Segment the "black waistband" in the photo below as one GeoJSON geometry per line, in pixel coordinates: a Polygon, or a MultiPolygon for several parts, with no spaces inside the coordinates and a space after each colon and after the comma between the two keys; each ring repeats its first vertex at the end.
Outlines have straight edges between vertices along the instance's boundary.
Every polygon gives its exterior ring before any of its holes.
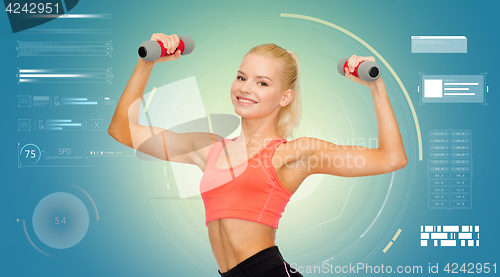
{"type": "Polygon", "coordinates": [[[244,276],[251,275],[261,268],[264,264],[268,264],[277,262],[282,263],[284,260],[277,246],[275,245],[260,251],[241,262],[237,265],[226,272],[222,273],[218,270],[219,274],[224,277],[229,277],[244,276]]]}

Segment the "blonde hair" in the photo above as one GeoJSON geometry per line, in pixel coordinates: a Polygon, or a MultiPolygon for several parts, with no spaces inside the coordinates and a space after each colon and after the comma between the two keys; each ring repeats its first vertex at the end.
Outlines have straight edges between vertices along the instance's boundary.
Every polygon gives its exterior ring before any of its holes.
{"type": "Polygon", "coordinates": [[[281,63],[280,73],[280,77],[283,90],[293,89],[293,96],[292,101],[285,106],[281,108],[278,114],[278,132],[280,136],[286,139],[291,136],[292,140],[294,136],[293,131],[300,122],[301,114],[300,89],[300,65],[298,57],[292,51],[284,49],[274,43],[264,44],[253,47],[247,54],[254,53],[277,59],[281,63]]]}

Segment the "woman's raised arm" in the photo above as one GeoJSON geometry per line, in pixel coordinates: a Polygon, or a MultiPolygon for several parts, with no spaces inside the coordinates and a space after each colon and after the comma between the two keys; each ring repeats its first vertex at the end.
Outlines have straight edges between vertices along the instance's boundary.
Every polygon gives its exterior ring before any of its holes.
{"type": "Polygon", "coordinates": [[[386,91],[385,84],[380,76],[375,82],[366,82],[351,74],[359,63],[366,60],[375,61],[374,57],[361,57],[353,55],[348,61],[349,69],[345,68],[346,74],[345,76],[357,83],[368,86],[371,92],[373,99],[377,121],[378,139],[378,148],[368,148],[360,146],[352,146],[338,145],[322,140],[314,138],[304,137],[297,139],[293,145],[298,154],[299,159],[291,165],[297,166],[306,176],[313,174],[326,174],[349,177],[375,175],[387,173],[406,167],[407,159],[400,131],[392,108],[386,91]],[[308,147],[301,149],[301,145],[308,145],[308,147]]]}
{"type": "MultiPolygon", "coordinates": [[[[193,164],[202,166],[204,162],[202,148],[220,139],[220,136],[208,133],[184,133],[180,134],[154,126],[144,126],[139,124],[139,118],[143,95],[151,72],[154,65],[158,62],[164,62],[179,59],[181,50],[177,50],[174,55],[164,56],[155,61],[147,62],[141,59],[139,59],[132,75],[118,103],[110,124],[108,131],[109,135],[121,143],[129,147],[149,155],[163,160],[170,161],[193,164]]],[[[153,40],[161,41],[167,49],[167,53],[173,53],[179,44],[179,37],[175,35],[168,36],[164,34],[153,34],[151,38],[153,40]]]]}

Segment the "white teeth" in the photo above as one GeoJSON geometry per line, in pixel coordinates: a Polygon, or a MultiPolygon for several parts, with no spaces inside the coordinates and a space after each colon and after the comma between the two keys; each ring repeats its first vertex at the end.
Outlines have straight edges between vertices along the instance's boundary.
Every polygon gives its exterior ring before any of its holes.
{"type": "Polygon", "coordinates": [[[240,101],[244,103],[257,103],[249,100],[239,98],[239,102],[240,101]]]}

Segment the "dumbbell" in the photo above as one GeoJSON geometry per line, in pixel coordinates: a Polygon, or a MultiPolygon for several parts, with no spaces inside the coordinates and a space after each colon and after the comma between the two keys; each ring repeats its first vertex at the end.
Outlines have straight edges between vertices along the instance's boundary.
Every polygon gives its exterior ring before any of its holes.
{"type": "MultiPolygon", "coordinates": [[[[149,40],[142,43],[138,49],[138,53],[141,58],[146,61],[153,61],[163,56],[167,55],[167,50],[164,46],[162,42],[153,40],[149,40]]],[[[184,35],[179,36],[180,41],[178,46],[175,51],[169,54],[168,55],[174,54],[177,50],[181,50],[181,55],[186,55],[190,54],[193,50],[195,46],[194,40],[191,37],[184,35]]]]}
{"type": "MultiPolygon", "coordinates": [[[[377,63],[370,61],[363,61],[356,66],[354,72],[350,72],[355,76],[357,76],[361,79],[367,82],[372,82],[378,79],[380,75],[380,68],[377,63]]],[[[340,59],[337,65],[337,68],[340,75],[345,76],[344,68],[348,66],[347,62],[349,58],[345,56],[345,58],[340,59]]]]}

